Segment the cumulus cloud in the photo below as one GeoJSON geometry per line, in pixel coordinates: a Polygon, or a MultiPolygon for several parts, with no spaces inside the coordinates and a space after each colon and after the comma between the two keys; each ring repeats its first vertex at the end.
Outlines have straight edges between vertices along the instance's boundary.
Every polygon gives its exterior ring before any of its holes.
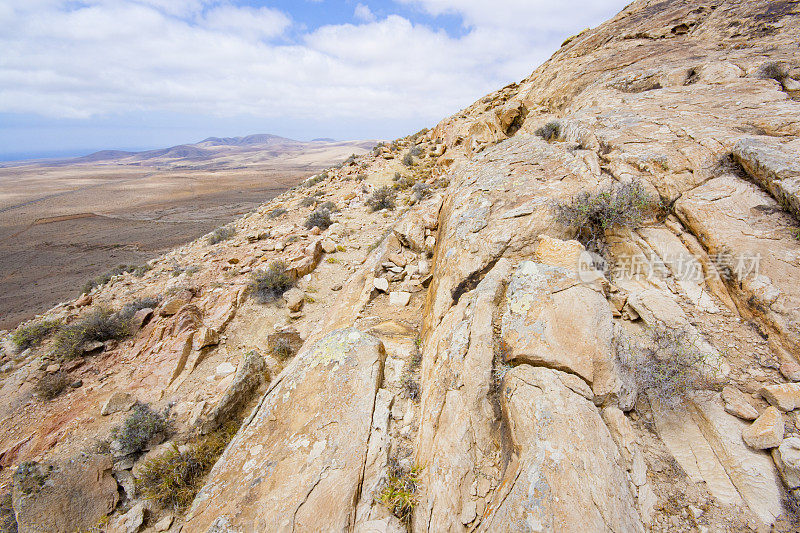
{"type": "Polygon", "coordinates": [[[356,7],[354,11],[354,17],[358,20],[364,22],[372,22],[376,20],[375,16],[371,9],[367,5],[359,3],[356,7]]]}
{"type": "Polygon", "coordinates": [[[0,112],[33,113],[47,116],[83,118],[135,110],[230,116],[245,114],[258,117],[307,118],[362,117],[396,119],[423,117],[432,123],[488,92],[527,75],[569,35],[614,13],[625,4],[620,0],[554,2],[537,0],[498,0],[491,3],[475,0],[398,0],[431,15],[449,13],[461,16],[469,30],[455,37],[431,24],[419,24],[394,14],[378,20],[367,4],[358,4],[353,15],[357,23],[324,26],[306,31],[286,13],[274,9],[249,7],[213,0],[3,0],[0,11],[0,112]]]}

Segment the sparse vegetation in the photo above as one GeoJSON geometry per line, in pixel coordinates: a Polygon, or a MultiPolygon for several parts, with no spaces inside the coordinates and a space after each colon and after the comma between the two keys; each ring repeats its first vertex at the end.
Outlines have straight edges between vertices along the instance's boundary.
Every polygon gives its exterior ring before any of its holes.
{"type": "Polygon", "coordinates": [[[34,387],[34,391],[37,396],[43,400],[51,400],[56,398],[68,388],[70,382],[66,373],[62,371],[52,373],[46,373],[39,378],[34,387]]]}
{"type": "Polygon", "coordinates": [[[419,202],[431,194],[432,185],[424,183],[418,182],[413,185],[412,190],[412,197],[415,202],[419,202]]]}
{"type": "Polygon", "coordinates": [[[339,210],[335,203],[332,201],[328,200],[320,204],[319,208],[327,210],[331,213],[335,212],[339,210]]]}
{"type": "Polygon", "coordinates": [[[42,488],[49,477],[52,470],[51,466],[31,461],[25,461],[19,465],[13,476],[14,483],[22,493],[27,495],[36,493],[42,488]]]}
{"type": "Polygon", "coordinates": [[[291,358],[294,354],[291,344],[288,339],[280,338],[275,343],[271,351],[272,355],[281,361],[285,361],[291,358]]]}
{"type": "Polygon", "coordinates": [[[302,199],[300,203],[301,207],[306,207],[315,206],[319,201],[319,199],[314,195],[310,195],[302,199]]]}
{"type": "Polygon", "coordinates": [[[673,405],[691,391],[711,387],[708,376],[711,369],[708,365],[706,354],[700,349],[700,338],[694,338],[686,331],[661,325],[650,330],[647,336],[635,344],[625,343],[618,346],[621,361],[631,372],[639,390],[647,392],[649,397],[668,405],[673,405]]]}
{"type": "Polygon", "coordinates": [[[602,254],[605,249],[605,231],[614,227],[623,227],[636,228],[641,224],[647,212],[655,210],[656,204],[650,197],[644,187],[638,181],[624,184],[617,184],[594,193],[586,192],[572,198],[569,202],[557,204],[555,208],[557,222],[578,229],[578,239],[588,250],[602,254]]]}
{"type": "Polygon", "coordinates": [[[267,269],[256,271],[253,276],[253,280],[251,286],[254,296],[259,303],[268,303],[273,301],[280,297],[285,292],[293,286],[293,281],[286,271],[285,264],[281,261],[274,261],[267,269]]]}
{"type": "Polygon", "coordinates": [[[173,265],[171,272],[171,276],[176,277],[186,273],[187,276],[191,276],[199,271],[200,267],[196,265],[173,265]]]}
{"type": "Polygon", "coordinates": [[[11,337],[12,342],[16,345],[18,349],[23,350],[37,345],[46,338],[58,330],[62,325],[60,321],[44,320],[31,322],[20,326],[14,331],[11,337]]]}
{"type": "Polygon", "coordinates": [[[409,522],[414,508],[418,501],[417,496],[417,492],[420,481],[421,468],[417,466],[409,470],[393,465],[387,478],[383,483],[377,499],[399,519],[405,523],[409,522]]]}
{"type": "Polygon", "coordinates": [[[121,426],[116,427],[112,429],[111,435],[114,440],[118,441],[122,449],[129,453],[137,453],[142,451],[150,440],[159,433],[164,433],[167,429],[167,424],[165,416],[153,410],[148,405],[140,404],[136,404],[121,426]]]}
{"type": "Polygon", "coordinates": [[[13,507],[12,496],[10,492],[4,492],[0,497],[0,532],[5,533],[17,533],[18,528],[13,507]]]}
{"type": "Polygon", "coordinates": [[[791,233],[794,239],[798,241],[800,241],[800,228],[792,228],[791,233]]]}
{"type": "Polygon", "coordinates": [[[397,190],[405,190],[411,188],[417,182],[414,178],[406,176],[402,177],[398,177],[395,181],[393,188],[397,190]]]}
{"type": "Polygon", "coordinates": [[[763,79],[772,79],[781,82],[788,77],[787,69],[785,64],[781,62],[770,62],[760,67],[759,76],[763,79]]]}
{"type": "Polygon", "coordinates": [[[410,167],[414,165],[415,163],[414,158],[411,153],[412,152],[408,152],[403,156],[402,161],[403,165],[410,167]]]}
{"type": "Polygon", "coordinates": [[[313,176],[305,181],[303,185],[307,187],[311,187],[325,180],[329,177],[328,173],[327,171],[320,174],[313,176]]]}
{"type": "Polygon", "coordinates": [[[562,136],[562,132],[561,125],[555,121],[551,121],[536,130],[535,134],[547,141],[555,141],[560,140],[562,136]]]}
{"type": "Polygon", "coordinates": [[[127,273],[131,273],[137,277],[141,277],[152,268],[149,264],[139,265],[127,265],[121,264],[101,275],[94,278],[86,283],[83,288],[83,292],[86,293],[90,292],[95,287],[103,285],[110,281],[113,277],[127,273]]]}
{"type": "Polygon", "coordinates": [[[207,243],[211,245],[227,240],[231,238],[236,234],[236,230],[234,226],[230,225],[225,225],[227,226],[222,226],[216,229],[208,235],[207,239],[207,243]]]}
{"type": "Polygon", "coordinates": [[[120,318],[124,320],[129,321],[139,310],[148,308],[155,309],[160,303],[160,298],[154,297],[145,297],[136,300],[123,306],[119,313],[120,318]]]}
{"type": "Polygon", "coordinates": [[[379,211],[384,209],[393,210],[395,207],[395,200],[396,196],[394,191],[388,187],[384,186],[375,190],[366,202],[373,212],[379,211]]]}
{"type": "Polygon", "coordinates": [[[114,339],[118,340],[124,338],[130,334],[130,319],[132,315],[128,316],[121,313],[114,313],[107,309],[99,309],[76,323],[61,327],[56,334],[54,339],[52,355],[59,359],[70,359],[80,356],[83,352],[83,346],[90,342],[103,342],[114,339]]]}
{"type": "Polygon", "coordinates": [[[238,429],[238,424],[231,422],[218,431],[205,436],[190,444],[186,450],[180,451],[176,445],[159,456],[145,462],[136,485],[146,499],[153,501],[162,507],[180,512],[188,507],[201,487],[203,478],[216,462],[238,429]]]}
{"type": "Polygon", "coordinates": [[[285,208],[281,207],[276,207],[267,213],[267,217],[270,219],[275,219],[287,213],[288,212],[285,208]]]}
{"type": "Polygon", "coordinates": [[[332,224],[331,213],[328,209],[321,207],[316,209],[311,213],[309,215],[305,222],[305,228],[311,229],[314,227],[319,227],[321,231],[327,229],[332,224]]]}

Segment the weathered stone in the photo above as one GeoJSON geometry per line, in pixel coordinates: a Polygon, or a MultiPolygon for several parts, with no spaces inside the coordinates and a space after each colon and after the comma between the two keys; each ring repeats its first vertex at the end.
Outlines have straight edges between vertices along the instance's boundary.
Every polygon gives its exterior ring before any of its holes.
{"type": "Polygon", "coordinates": [[[725,411],[744,420],[755,420],[758,416],[758,412],[749,401],[746,395],[737,388],[732,386],[725,386],[722,392],[722,396],[725,406],[725,411]]]}
{"type": "Polygon", "coordinates": [[[765,449],[777,447],[781,444],[784,434],[784,422],[781,413],[777,408],[770,406],[747,428],[742,433],[742,437],[746,444],[752,448],[757,449],[765,449]]]}
{"type": "Polygon", "coordinates": [[[144,308],[137,311],[134,314],[131,320],[131,325],[134,330],[138,330],[142,328],[149,320],[152,316],[154,311],[152,308],[144,308]]]}
{"type": "Polygon", "coordinates": [[[154,527],[155,531],[159,532],[163,532],[169,530],[174,520],[174,516],[172,514],[168,514],[162,518],[155,523],[153,527],[154,527]]]}
{"type": "Polygon", "coordinates": [[[34,464],[16,472],[14,476],[13,493],[13,504],[20,532],[65,533],[88,530],[96,525],[100,519],[113,511],[118,501],[118,488],[117,483],[111,474],[112,466],[110,457],[95,455],[83,455],[52,470],[45,465],[34,464]]]}
{"type": "Polygon", "coordinates": [[[800,380],[800,364],[794,361],[786,361],[781,364],[780,369],[781,374],[788,380],[796,382],[800,380]]]}
{"type": "Polygon", "coordinates": [[[760,394],[772,405],[785,412],[791,411],[800,407],[800,383],[790,383],[786,384],[781,384],[765,386],[761,389],[760,394]]]}
{"type": "Polygon", "coordinates": [[[394,233],[401,243],[416,252],[420,252],[424,251],[426,247],[425,242],[425,230],[416,213],[410,212],[402,221],[395,226],[394,233]]]}
{"type": "Polygon", "coordinates": [[[219,333],[212,328],[201,326],[193,337],[193,348],[196,350],[200,350],[206,347],[219,344],[219,333]]]}
{"type": "Polygon", "coordinates": [[[373,284],[374,288],[379,291],[384,293],[388,292],[389,287],[389,283],[387,279],[378,277],[374,279],[373,284]]]}
{"type": "Polygon", "coordinates": [[[353,328],[334,331],[305,352],[297,356],[263,398],[260,405],[246,421],[213,469],[205,486],[197,496],[186,518],[185,531],[206,531],[215,523],[225,522],[230,530],[286,530],[319,531],[346,530],[352,522],[356,494],[360,486],[375,402],[385,355],[380,341],[353,328]]]}
{"type": "Polygon", "coordinates": [[[305,300],[305,295],[304,291],[300,289],[295,287],[287,291],[283,294],[283,298],[287,305],[287,308],[292,312],[296,312],[301,310],[304,304],[305,300]]]}
{"type": "Polygon", "coordinates": [[[92,296],[88,294],[84,293],[74,302],[74,306],[79,308],[84,307],[91,304],[93,300],[92,296]]]}
{"type": "Polygon", "coordinates": [[[45,371],[48,373],[54,373],[58,372],[61,368],[61,364],[51,364],[46,367],[45,371]]]}
{"type": "Polygon", "coordinates": [[[182,290],[170,296],[164,301],[159,309],[159,314],[162,316],[171,316],[177,313],[182,307],[190,302],[192,298],[192,293],[188,290],[182,290]]]}
{"type": "Polygon", "coordinates": [[[733,155],[751,176],[781,203],[787,206],[796,216],[800,216],[800,162],[798,162],[798,155],[786,153],[780,148],[780,144],[770,144],[758,139],[742,139],[735,144],[733,151],[733,155]]]}
{"type": "Polygon", "coordinates": [[[136,404],[137,400],[135,396],[131,394],[123,392],[115,392],[106,400],[101,409],[101,415],[106,416],[119,412],[124,412],[129,410],[136,404]]]}
{"type": "Polygon", "coordinates": [[[536,524],[541,530],[558,531],[644,531],[634,497],[634,489],[627,480],[617,447],[594,405],[565,387],[558,378],[558,371],[525,365],[511,369],[504,380],[502,392],[503,409],[509,420],[512,444],[520,455],[508,468],[502,484],[504,490],[497,495],[498,507],[483,522],[487,531],[506,531],[514,529],[514,524],[536,524]]]}
{"type": "Polygon", "coordinates": [[[336,244],[333,240],[329,238],[322,239],[321,245],[324,252],[328,254],[335,252],[337,248],[336,244]]]}
{"type": "Polygon", "coordinates": [[[201,432],[205,434],[215,430],[227,421],[235,417],[241,409],[245,405],[251,400],[253,394],[261,384],[268,380],[268,369],[264,358],[255,351],[251,351],[244,355],[234,378],[222,397],[201,423],[201,432]]]}
{"type": "Polygon", "coordinates": [[[522,263],[512,277],[507,290],[506,308],[502,320],[502,337],[507,347],[506,360],[540,365],[576,374],[591,384],[596,395],[605,395],[619,390],[619,381],[614,372],[613,325],[611,313],[605,296],[590,285],[582,284],[565,269],[527,261],[522,263]]]}
{"type": "Polygon", "coordinates": [[[650,397],[658,435],[691,481],[703,484],[711,494],[724,505],[745,506],[765,525],[771,524],[783,512],[781,503],[782,493],[774,463],[764,453],[748,447],[740,436],[747,428],[749,424],[726,412],[719,394],[698,392],[688,397],[683,404],[668,407],[650,397]]]}
{"type": "Polygon", "coordinates": [[[779,472],[787,488],[791,490],[800,488],[800,437],[792,436],[783,440],[779,447],[772,450],[772,455],[779,472]]]}
{"type": "Polygon", "coordinates": [[[227,361],[222,363],[221,363],[216,367],[215,371],[215,375],[219,378],[227,376],[236,372],[236,366],[231,363],[227,361]]]}
{"type": "Polygon", "coordinates": [[[411,295],[409,292],[399,291],[394,291],[389,293],[389,301],[390,305],[403,307],[408,305],[410,301],[411,295]]]}
{"type": "Polygon", "coordinates": [[[578,270],[579,262],[582,254],[585,250],[584,246],[577,241],[563,241],[544,235],[540,235],[537,240],[535,256],[537,262],[555,267],[559,267],[571,270],[578,270]]]}

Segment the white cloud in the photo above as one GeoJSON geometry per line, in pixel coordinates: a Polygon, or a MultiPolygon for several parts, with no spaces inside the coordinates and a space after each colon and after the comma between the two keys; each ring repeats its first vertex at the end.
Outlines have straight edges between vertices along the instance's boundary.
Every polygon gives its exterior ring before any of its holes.
{"type": "Polygon", "coordinates": [[[263,38],[271,38],[279,36],[288,28],[291,22],[288,16],[278,10],[266,8],[235,7],[227,5],[211,9],[204,16],[204,26],[210,29],[229,33],[233,35],[239,34],[258,39],[263,38]]]}
{"type": "Polygon", "coordinates": [[[376,20],[375,15],[367,5],[359,3],[355,6],[354,15],[355,19],[364,22],[372,22],[376,20]]]}
{"type": "Polygon", "coordinates": [[[460,14],[471,29],[459,38],[393,14],[378,21],[367,5],[359,5],[354,14],[360,23],[324,26],[310,32],[292,24],[290,16],[275,9],[240,7],[214,0],[87,0],[79,4],[62,0],[0,0],[0,112],[33,113],[56,117],[86,117],[137,110],[228,116],[243,114],[261,117],[406,119],[419,116],[432,123],[498,87],[526,76],[558,46],[562,38],[600,20],[614,11],[609,2],[621,8],[625,1],[599,0],[544,3],[540,0],[499,0],[485,4],[476,0],[397,0],[414,4],[431,14],[450,12],[460,14]]]}

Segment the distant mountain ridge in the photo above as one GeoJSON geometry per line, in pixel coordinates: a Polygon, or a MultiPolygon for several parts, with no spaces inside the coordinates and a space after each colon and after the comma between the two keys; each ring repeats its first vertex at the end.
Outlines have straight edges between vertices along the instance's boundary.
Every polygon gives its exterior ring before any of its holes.
{"type": "Polygon", "coordinates": [[[339,141],[329,138],[317,138],[310,141],[301,141],[270,134],[252,134],[238,137],[209,137],[199,142],[191,144],[182,144],[165,148],[141,151],[111,150],[102,150],[80,157],[46,160],[32,160],[0,163],[0,167],[17,166],[21,164],[43,164],[49,166],[59,166],[78,163],[119,163],[133,165],[166,164],[170,165],[203,162],[210,162],[239,155],[251,154],[255,156],[274,157],[282,153],[299,153],[312,146],[319,147],[327,144],[340,146],[350,144],[361,148],[370,149],[375,145],[375,141],[339,141]]]}

